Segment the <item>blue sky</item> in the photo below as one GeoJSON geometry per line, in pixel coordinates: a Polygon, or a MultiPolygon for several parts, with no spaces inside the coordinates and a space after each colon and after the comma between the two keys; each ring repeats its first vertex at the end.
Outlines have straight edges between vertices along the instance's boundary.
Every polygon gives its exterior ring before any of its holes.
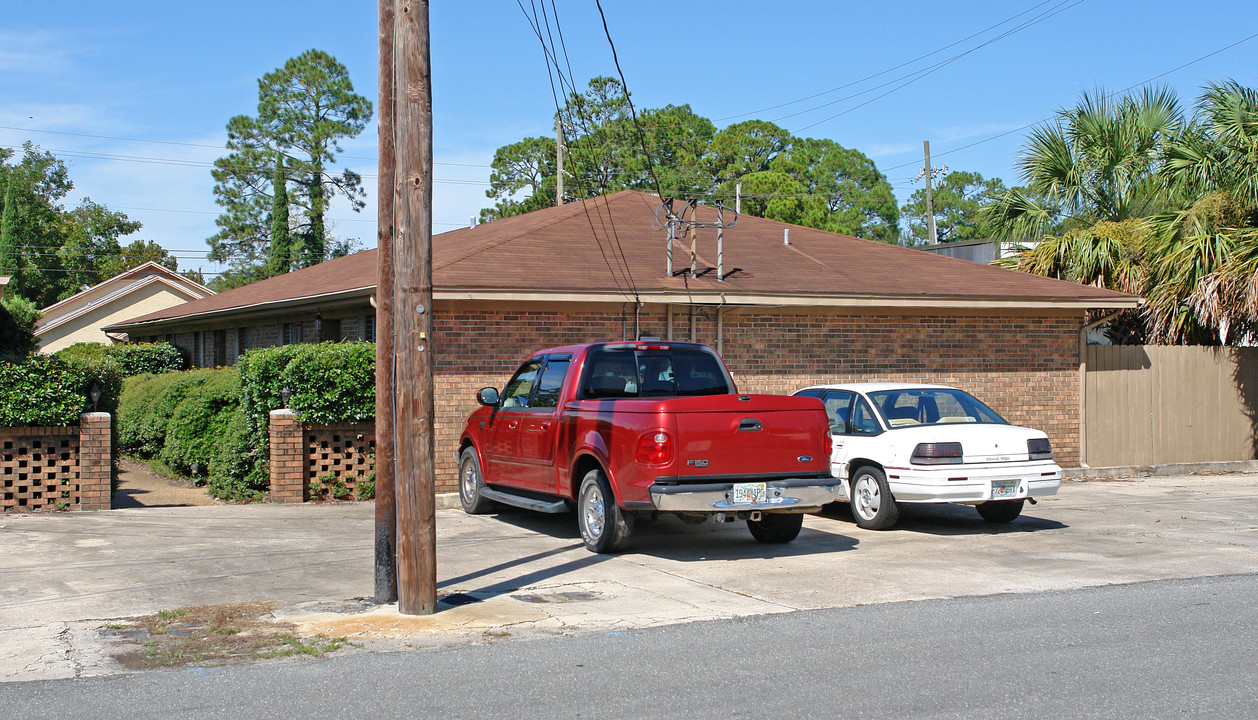
{"type": "MultiPolygon", "coordinates": [[[[1190,106],[1202,84],[1229,78],[1258,87],[1258,4],[1234,1],[1022,0],[1015,2],[675,2],[604,0],[607,20],[634,103],[640,108],[686,103],[719,126],[747,119],[772,120],[800,136],[829,138],[865,153],[889,176],[902,203],[921,183],[912,182],[921,167],[922,140],[930,140],[935,164],[1017,182],[1016,155],[1027,134],[1023,127],[1044,120],[1094,87],[1113,92],[1157,78],[1190,106]],[[951,59],[939,69],[910,83],[895,79],[951,59]],[[937,50],[941,52],[873,79],[857,82],[937,50]]],[[[154,240],[179,256],[180,268],[216,269],[204,259],[205,239],[215,232],[210,164],[222,154],[227,119],[256,110],[258,78],[309,48],[325,50],[347,65],[358,92],[376,100],[377,3],[322,0],[193,3],[69,1],[7,4],[0,48],[0,146],[18,146],[29,139],[66,160],[76,187],[72,202],[87,196],[144,223],[136,237],[154,240]]],[[[541,48],[517,2],[466,0],[431,4],[435,150],[434,233],[455,229],[492,203],[484,196],[494,149],[528,136],[553,134],[554,101],[541,48]]],[[[616,74],[597,9],[593,1],[558,1],[557,6],[573,76],[582,88],[591,76],[616,74]]],[[[369,205],[357,215],[341,203],[331,210],[333,234],[375,246],[375,124],[345,145],[342,163],[366,175],[369,205]]]]}

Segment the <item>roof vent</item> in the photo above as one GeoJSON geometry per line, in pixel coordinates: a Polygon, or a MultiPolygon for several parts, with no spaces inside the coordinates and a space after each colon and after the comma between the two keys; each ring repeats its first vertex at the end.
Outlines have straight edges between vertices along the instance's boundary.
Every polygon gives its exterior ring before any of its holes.
{"type": "Polygon", "coordinates": [[[783,245],[790,245],[789,238],[789,228],[784,228],[784,232],[783,245]]]}

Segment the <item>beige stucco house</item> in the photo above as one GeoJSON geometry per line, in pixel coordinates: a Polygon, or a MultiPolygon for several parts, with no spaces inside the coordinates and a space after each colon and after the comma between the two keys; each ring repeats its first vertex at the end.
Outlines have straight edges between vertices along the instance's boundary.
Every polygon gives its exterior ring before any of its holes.
{"type": "Polygon", "coordinates": [[[128,340],[125,333],[106,333],[102,328],[127,319],[160,311],[191,301],[214,295],[213,291],[154,262],[147,262],[44,309],[34,331],[42,353],[49,354],[79,342],[96,342],[108,345],[128,340]]]}

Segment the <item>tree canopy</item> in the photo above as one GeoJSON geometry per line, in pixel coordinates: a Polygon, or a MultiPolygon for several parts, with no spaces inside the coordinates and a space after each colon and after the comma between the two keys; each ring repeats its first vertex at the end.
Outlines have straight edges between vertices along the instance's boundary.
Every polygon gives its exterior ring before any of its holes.
{"type": "MultiPolygon", "coordinates": [[[[619,81],[608,77],[593,78],[584,93],[571,93],[558,114],[564,130],[564,201],[592,197],[624,189],[658,192],[665,197],[719,201],[733,207],[738,183],[742,184],[743,213],[889,242],[898,240],[899,211],[889,182],[866,155],[830,140],[795,137],[774,123],[757,120],[735,123],[720,130],[686,105],[641,110],[636,127],[629,113],[627,96],[619,81]]],[[[487,196],[496,202],[480,214],[486,221],[555,205],[557,176],[555,139],[534,136],[503,147],[495,153],[487,196]]]]}
{"type": "Polygon", "coordinates": [[[1258,91],[1230,81],[1209,85],[1198,99],[1192,117],[1186,117],[1172,92],[1154,88],[1113,101],[1102,93],[1085,94],[1076,108],[1060,111],[1058,121],[1034,131],[1020,159],[1024,178],[1038,199],[1010,190],[985,215],[1002,237],[1040,241],[1003,263],[1018,269],[1143,295],[1149,301],[1134,319],[1140,327],[1129,335],[1135,341],[1205,344],[1252,342],[1258,329],[1258,147],[1258,91]],[[1047,221],[1064,220],[1056,230],[1044,231],[1047,221]]]}
{"type": "MultiPolygon", "coordinates": [[[[1000,178],[985,179],[978,172],[954,171],[945,175],[933,189],[931,202],[935,219],[937,241],[943,243],[992,238],[994,230],[981,218],[983,209],[1008,191],[1000,178]]],[[[905,222],[905,245],[921,245],[929,242],[926,191],[924,187],[913,193],[908,202],[900,208],[905,222]]]]}
{"type": "Polygon", "coordinates": [[[227,123],[229,154],[217,160],[213,172],[215,201],[224,209],[216,221],[220,231],[207,240],[210,247],[209,259],[226,263],[229,269],[215,281],[216,289],[224,289],[317,263],[350,252],[355,240],[329,238],[325,213],[333,197],[344,197],[355,212],[365,205],[360,175],[348,169],[335,173],[329,168],[342,151],[340,141],[360,135],[372,117],[372,102],[355,92],[346,67],[329,54],[311,49],[259,79],[257,114],[233,116],[227,123]]]}
{"type": "Polygon", "coordinates": [[[141,224],[88,198],[68,210],[63,203],[73,187],[67,168],[60,159],[28,142],[18,158],[12,150],[0,148],[0,186],[3,190],[3,209],[0,215],[0,274],[13,276],[5,294],[23,297],[40,307],[45,307],[152,259],[175,270],[176,260],[154,242],[137,240],[124,248],[119,240],[140,231],[141,224]]]}

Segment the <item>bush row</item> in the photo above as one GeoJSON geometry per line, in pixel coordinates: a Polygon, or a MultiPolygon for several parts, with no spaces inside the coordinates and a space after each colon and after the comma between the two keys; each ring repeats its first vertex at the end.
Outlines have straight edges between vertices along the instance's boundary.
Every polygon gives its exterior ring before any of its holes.
{"type": "Polygon", "coordinates": [[[284,387],[289,388],[289,407],[297,411],[304,421],[319,423],[355,421],[374,418],[374,344],[354,342],[255,349],[242,355],[236,367],[132,377],[126,381],[117,421],[121,446],[145,458],[158,458],[181,474],[191,474],[194,466],[199,466],[214,496],[226,499],[254,499],[266,493],[269,483],[269,411],[283,406],[284,387]]]}
{"type": "Polygon", "coordinates": [[[83,342],[72,345],[57,352],[54,356],[69,360],[80,359],[110,358],[117,363],[123,375],[128,377],[143,374],[159,374],[178,370],[184,368],[184,359],[179,349],[170,343],[143,343],[116,345],[83,342]]]}

